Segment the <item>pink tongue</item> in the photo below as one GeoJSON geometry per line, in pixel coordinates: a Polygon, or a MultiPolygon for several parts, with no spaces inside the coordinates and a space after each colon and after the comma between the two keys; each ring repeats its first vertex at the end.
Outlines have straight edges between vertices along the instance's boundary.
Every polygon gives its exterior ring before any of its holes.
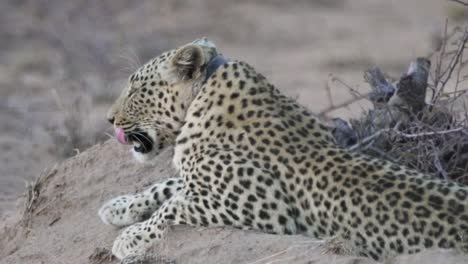
{"type": "Polygon", "coordinates": [[[118,142],[122,144],[129,144],[129,143],[126,139],[125,134],[123,129],[118,127],[115,127],[115,135],[118,142]]]}

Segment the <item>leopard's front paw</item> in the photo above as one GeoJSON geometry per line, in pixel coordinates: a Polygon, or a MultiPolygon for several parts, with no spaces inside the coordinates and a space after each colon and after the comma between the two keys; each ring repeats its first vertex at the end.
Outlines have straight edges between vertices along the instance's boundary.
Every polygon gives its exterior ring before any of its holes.
{"type": "Polygon", "coordinates": [[[138,222],[138,216],[132,212],[130,206],[134,200],[134,195],[126,195],[124,196],[120,196],[113,199],[105,203],[100,209],[98,213],[102,221],[106,224],[117,226],[127,226],[132,224],[138,222]]]}
{"type": "Polygon", "coordinates": [[[130,255],[140,255],[145,254],[147,250],[151,247],[152,243],[152,239],[149,239],[147,231],[143,229],[143,223],[138,223],[127,228],[118,236],[113,245],[112,251],[113,255],[120,259],[122,259],[130,255]]]}

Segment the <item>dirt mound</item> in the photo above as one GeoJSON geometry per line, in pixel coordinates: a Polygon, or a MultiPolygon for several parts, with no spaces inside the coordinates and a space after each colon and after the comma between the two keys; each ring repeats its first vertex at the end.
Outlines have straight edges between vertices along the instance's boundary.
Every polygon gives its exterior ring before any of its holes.
{"type": "MultiPolygon", "coordinates": [[[[117,195],[140,191],[154,182],[175,175],[171,165],[171,150],[165,151],[153,165],[141,165],[134,162],[127,150],[112,140],[96,146],[72,158],[41,176],[29,190],[29,194],[18,202],[18,211],[0,224],[0,263],[119,263],[108,254],[113,242],[120,230],[102,224],[97,215],[98,209],[103,202],[117,195]]],[[[374,263],[370,260],[339,256],[323,252],[326,248],[322,242],[301,236],[278,236],[224,228],[216,228],[212,229],[177,226],[172,229],[165,241],[153,249],[161,258],[155,263],[337,263],[374,263]]],[[[388,263],[468,263],[468,256],[459,256],[449,251],[433,251],[417,255],[399,258],[388,263]]]]}

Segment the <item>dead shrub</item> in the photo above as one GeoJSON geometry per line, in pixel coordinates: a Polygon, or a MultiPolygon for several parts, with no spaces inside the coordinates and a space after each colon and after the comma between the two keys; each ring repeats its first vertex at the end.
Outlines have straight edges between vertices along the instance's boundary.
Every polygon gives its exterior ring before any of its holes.
{"type": "Polygon", "coordinates": [[[340,145],[354,151],[362,152],[372,156],[387,159],[392,161],[447,180],[453,180],[468,184],[468,89],[465,84],[468,79],[466,52],[468,36],[468,29],[455,28],[452,33],[445,32],[443,41],[438,50],[426,58],[419,58],[410,65],[408,72],[403,75],[394,86],[377,67],[366,72],[365,77],[372,89],[368,96],[357,96],[352,100],[336,107],[330,107],[321,112],[321,116],[326,118],[329,113],[364,98],[373,103],[373,108],[364,112],[361,117],[352,119],[347,122],[339,118],[330,120],[334,135],[340,145]]]}

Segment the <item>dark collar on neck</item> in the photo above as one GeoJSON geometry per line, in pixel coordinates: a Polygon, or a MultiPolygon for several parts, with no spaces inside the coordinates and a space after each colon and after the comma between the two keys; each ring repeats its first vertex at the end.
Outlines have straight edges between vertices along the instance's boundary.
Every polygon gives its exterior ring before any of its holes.
{"type": "Polygon", "coordinates": [[[218,55],[216,56],[210,60],[206,66],[206,72],[205,81],[222,65],[228,62],[222,55],[218,55]]]}

